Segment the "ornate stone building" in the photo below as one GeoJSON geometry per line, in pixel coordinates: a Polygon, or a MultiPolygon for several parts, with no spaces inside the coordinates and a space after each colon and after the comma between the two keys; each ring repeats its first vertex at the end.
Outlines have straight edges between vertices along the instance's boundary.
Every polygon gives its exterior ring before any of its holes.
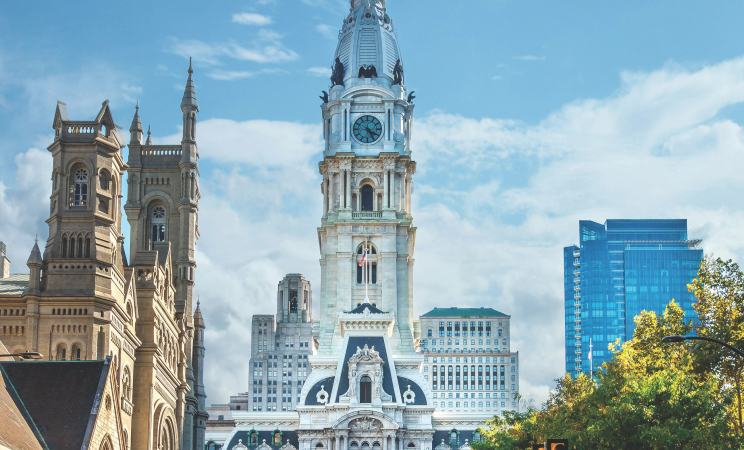
{"type": "MultiPolygon", "coordinates": [[[[49,234],[43,253],[35,244],[28,260],[30,275],[4,275],[0,282],[0,339],[10,351],[39,351],[50,361],[101,360],[109,356],[118,387],[122,429],[121,449],[202,449],[207,418],[202,373],[204,351],[203,336],[204,325],[198,305],[193,309],[195,270],[194,248],[198,235],[198,152],[195,139],[197,106],[191,67],[181,106],[184,128],[181,145],[152,146],[149,135],[145,143],[138,106],[130,130],[128,162],[123,161],[124,135],[115,123],[107,100],[93,121],[69,120],[65,103],[59,101],[53,122],[54,140],[48,149],[52,156],[52,193],[50,199],[49,234]],[[132,233],[128,262],[121,230],[123,177],[129,171],[127,200],[124,206],[132,233]]],[[[3,253],[3,266],[9,264],[3,253]]]]}
{"type": "Polygon", "coordinates": [[[430,387],[422,372],[423,354],[416,351],[413,312],[413,279],[415,235],[412,212],[413,176],[416,170],[410,144],[414,105],[405,88],[402,59],[393,22],[387,12],[385,0],[350,0],[350,12],[343,20],[333,64],[332,85],[321,106],[324,140],[323,159],[319,164],[323,209],[318,234],[321,270],[320,317],[317,354],[308,357],[312,371],[302,387],[297,412],[258,413],[232,410],[211,419],[208,429],[208,448],[275,450],[436,450],[468,449],[468,441],[478,437],[475,429],[491,416],[487,414],[437,415],[430,387]]]}

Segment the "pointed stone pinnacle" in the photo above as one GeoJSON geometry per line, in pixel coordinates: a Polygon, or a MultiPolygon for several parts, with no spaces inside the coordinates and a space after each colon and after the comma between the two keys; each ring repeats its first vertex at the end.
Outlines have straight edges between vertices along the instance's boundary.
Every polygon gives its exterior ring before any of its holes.
{"type": "Polygon", "coordinates": [[[193,73],[192,66],[192,59],[190,56],[189,61],[189,66],[188,73],[191,74],[193,73]]]}

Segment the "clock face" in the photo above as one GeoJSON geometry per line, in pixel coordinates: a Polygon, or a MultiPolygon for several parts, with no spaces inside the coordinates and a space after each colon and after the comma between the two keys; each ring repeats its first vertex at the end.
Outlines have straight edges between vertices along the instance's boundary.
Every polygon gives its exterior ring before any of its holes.
{"type": "Polygon", "coordinates": [[[359,118],[354,122],[353,129],[353,133],[357,140],[366,144],[377,141],[382,136],[382,124],[378,119],[370,115],[366,115],[359,118]]]}

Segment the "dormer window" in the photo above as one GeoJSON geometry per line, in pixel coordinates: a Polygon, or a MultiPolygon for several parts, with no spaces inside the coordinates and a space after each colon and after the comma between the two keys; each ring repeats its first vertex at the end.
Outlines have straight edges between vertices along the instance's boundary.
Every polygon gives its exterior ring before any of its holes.
{"type": "Polygon", "coordinates": [[[360,383],[359,396],[360,394],[360,403],[372,403],[372,382],[370,377],[365,375],[361,378],[360,383]]]}

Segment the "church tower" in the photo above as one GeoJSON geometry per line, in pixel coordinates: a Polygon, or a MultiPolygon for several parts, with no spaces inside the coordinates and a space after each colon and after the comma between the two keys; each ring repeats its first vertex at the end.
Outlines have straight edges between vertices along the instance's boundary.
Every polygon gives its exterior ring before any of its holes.
{"type": "Polygon", "coordinates": [[[318,229],[321,258],[321,306],[320,355],[332,355],[340,349],[341,343],[338,315],[362,305],[366,295],[372,305],[395,315],[395,326],[391,340],[396,353],[413,353],[413,257],[416,229],[412,224],[411,196],[416,163],[411,160],[410,138],[413,113],[412,95],[406,93],[402,59],[392,20],[386,12],[385,0],[351,0],[350,12],[343,22],[334,58],[332,86],[322,105],[323,131],[325,146],[319,168],[322,178],[321,191],[324,197],[321,225],[318,229]],[[368,255],[364,268],[359,265],[366,246],[368,255]]]}
{"type": "MultiPolygon", "coordinates": [[[[153,265],[158,263],[167,266],[167,273],[174,288],[173,299],[174,316],[182,328],[184,361],[183,372],[184,384],[178,388],[179,394],[175,414],[181,433],[181,450],[202,449],[207,416],[202,375],[204,348],[202,339],[194,340],[198,333],[203,339],[203,323],[200,318],[200,330],[195,323],[193,299],[196,272],[195,245],[199,236],[198,223],[199,190],[198,149],[196,141],[196,122],[199,109],[193,79],[191,63],[181,105],[183,124],[181,144],[152,145],[149,126],[145,142],[138,106],[130,128],[128,193],[125,208],[131,231],[130,253],[133,267],[149,281],[146,274],[154,270],[153,265]]],[[[154,347],[142,346],[142,360],[155,359],[154,347]]],[[[165,318],[158,318],[158,310],[153,307],[150,325],[165,318]]],[[[145,309],[158,302],[139,299],[145,309]]],[[[150,369],[146,369],[145,377],[153,377],[150,369]]],[[[148,445],[144,435],[139,445],[148,445]]],[[[159,339],[156,334],[151,336],[153,344],[159,339]]]]}

